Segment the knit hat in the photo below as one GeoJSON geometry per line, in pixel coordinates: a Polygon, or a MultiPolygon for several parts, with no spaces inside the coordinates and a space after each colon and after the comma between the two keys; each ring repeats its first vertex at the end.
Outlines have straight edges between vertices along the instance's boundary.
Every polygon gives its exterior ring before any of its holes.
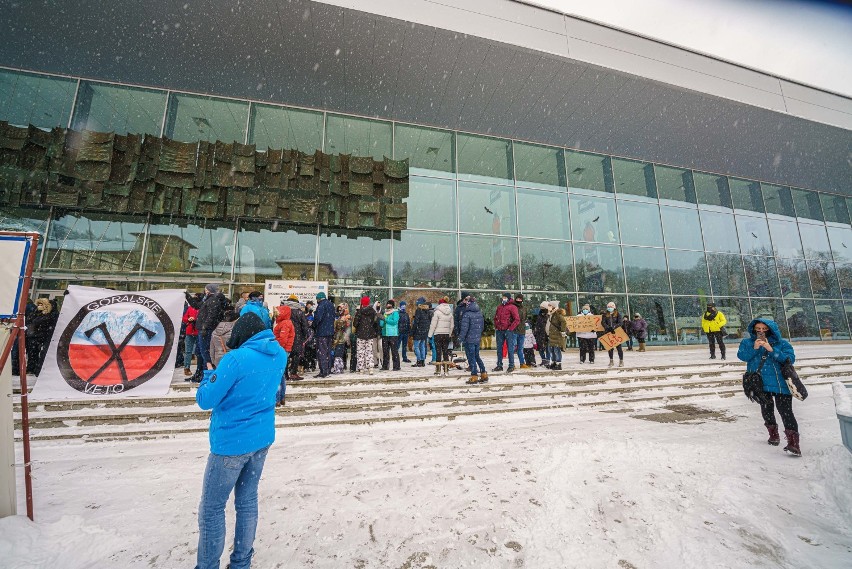
{"type": "Polygon", "coordinates": [[[549,305],[548,301],[542,301],[540,304],[540,308],[545,309],[546,309],[550,306],[549,305]]]}
{"type": "Polygon", "coordinates": [[[298,297],[294,294],[290,294],[286,300],[288,301],[297,302],[299,301],[298,297]]]}
{"type": "Polygon", "coordinates": [[[524,299],[523,295],[519,293],[520,294],[515,295],[515,300],[518,301],[523,301],[524,299]]]}
{"type": "Polygon", "coordinates": [[[399,308],[401,309],[407,306],[407,305],[406,301],[401,301],[399,304],[399,308]]]}
{"type": "Polygon", "coordinates": [[[421,305],[426,304],[426,300],[424,296],[423,298],[422,296],[417,298],[416,303],[417,305],[421,305]]]}
{"type": "Polygon", "coordinates": [[[395,306],[395,301],[392,299],[388,299],[386,303],[386,306],[389,305],[393,307],[395,306]]]}
{"type": "Polygon", "coordinates": [[[370,305],[370,298],[367,296],[365,296],[360,299],[360,306],[362,307],[366,307],[370,305]]]}
{"type": "Polygon", "coordinates": [[[247,341],[256,334],[269,329],[255,312],[248,312],[238,318],[232,330],[231,336],[226,345],[231,350],[239,348],[247,341]]]}
{"type": "Polygon", "coordinates": [[[462,291],[460,297],[463,300],[471,296],[471,293],[467,291],[462,291]]]}
{"type": "Polygon", "coordinates": [[[449,298],[445,296],[440,299],[439,300],[439,304],[444,304],[448,303],[449,298]]]}
{"type": "Polygon", "coordinates": [[[510,300],[512,299],[512,297],[511,293],[507,292],[503,292],[501,296],[502,298],[506,298],[510,300]]]}
{"type": "Polygon", "coordinates": [[[211,293],[211,294],[215,294],[219,292],[220,288],[218,284],[214,283],[210,283],[205,286],[205,290],[211,293]]]}
{"type": "Polygon", "coordinates": [[[616,308],[616,304],[613,302],[608,302],[606,306],[608,308],[616,308]]]}
{"type": "Polygon", "coordinates": [[[707,304],[707,308],[715,308],[715,303],[711,302],[707,304]]]}
{"type": "Polygon", "coordinates": [[[262,296],[262,293],[258,291],[253,291],[248,294],[249,299],[254,299],[258,298],[262,296]]]}
{"type": "Polygon", "coordinates": [[[318,301],[321,300],[326,299],[326,295],[324,292],[320,292],[316,294],[316,297],[318,301]]]}
{"type": "Polygon", "coordinates": [[[581,309],[587,309],[591,310],[591,308],[589,304],[584,304],[581,309]]]}

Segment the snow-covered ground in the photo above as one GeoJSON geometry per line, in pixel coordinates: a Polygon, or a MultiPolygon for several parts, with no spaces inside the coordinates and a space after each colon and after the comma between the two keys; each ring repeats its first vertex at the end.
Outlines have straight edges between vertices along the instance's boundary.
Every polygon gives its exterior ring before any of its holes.
{"type": "MultiPolygon", "coordinates": [[[[852,566],[852,454],[841,445],[830,385],[814,386],[807,402],[795,404],[805,457],[797,460],[768,445],[757,406],[742,398],[709,398],[690,404],[707,412],[690,421],[698,409],[660,408],[618,412],[577,409],[463,417],[453,420],[280,429],[263,476],[254,568],[496,568],[513,567],[546,568],[845,568],[852,566]]],[[[193,567],[197,536],[196,515],[207,451],[205,435],[184,435],[175,439],[102,443],[39,443],[33,447],[36,525],[21,516],[0,520],[0,568],[44,568],[193,567]]],[[[229,531],[233,530],[233,508],[228,506],[229,531]]]]}

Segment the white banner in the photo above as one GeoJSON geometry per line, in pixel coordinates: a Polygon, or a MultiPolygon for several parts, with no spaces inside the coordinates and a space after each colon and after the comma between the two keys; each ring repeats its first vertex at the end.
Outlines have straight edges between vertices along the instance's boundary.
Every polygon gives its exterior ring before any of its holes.
{"type": "Polygon", "coordinates": [[[139,292],[126,292],[70,285],[64,299],[54,334],[48,349],[42,371],[33,390],[32,397],[40,400],[61,399],[111,398],[163,396],[168,393],[175,369],[174,364],[184,303],[184,292],[180,290],[166,290],[139,292]]]}
{"type": "Polygon", "coordinates": [[[0,265],[0,317],[7,318],[15,316],[18,312],[20,296],[22,292],[24,275],[30,246],[30,242],[27,237],[22,236],[4,235],[0,232],[0,257],[3,261],[0,265]]]}
{"type": "Polygon", "coordinates": [[[299,298],[299,302],[303,304],[308,300],[313,301],[316,305],[316,294],[322,292],[328,295],[328,285],[326,281],[279,280],[267,280],[265,284],[264,298],[265,303],[272,309],[280,305],[282,299],[286,300],[292,293],[299,298]]]}

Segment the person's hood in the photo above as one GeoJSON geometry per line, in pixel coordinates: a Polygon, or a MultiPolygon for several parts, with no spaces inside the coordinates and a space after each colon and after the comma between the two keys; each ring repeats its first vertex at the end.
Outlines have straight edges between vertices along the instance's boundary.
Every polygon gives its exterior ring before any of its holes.
{"type": "Polygon", "coordinates": [[[49,314],[53,309],[53,307],[50,300],[42,298],[36,301],[36,309],[45,314],[49,314]]]}
{"type": "Polygon", "coordinates": [[[439,304],[435,311],[441,311],[444,315],[448,316],[452,314],[453,312],[453,306],[447,303],[442,303],[444,304],[439,304]]]}
{"type": "Polygon", "coordinates": [[[254,298],[256,299],[251,299],[247,301],[247,304],[252,304],[258,306],[263,307],[263,300],[262,300],[258,298],[254,298]]]}
{"type": "Polygon", "coordinates": [[[749,323],[747,330],[750,335],[752,340],[756,340],[757,336],[754,330],[756,323],[761,322],[769,327],[769,331],[767,335],[767,339],[771,344],[775,344],[782,339],[780,330],[777,324],[774,320],[767,318],[756,318],[749,323]]]}
{"type": "Polygon", "coordinates": [[[233,326],[234,328],[235,321],[221,321],[213,331],[213,335],[220,336],[224,336],[232,332],[233,326]]]}
{"type": "MultiPolygon", "coordinates": [[[[269,330],[260,317],[253,312],[247,312],[236,321],[233,328],[231,336],[227,343],[227,347],[232,350],[239,348],[251,338],[260,332],[269,330]]],[[[269,331],[272,338],[274,339],[270,331],[269,331]]]]}
{"type": "Polygon", "coordinates": [[[478,304],[474,301],[469,303],[465,309],[465,311],[474,312],[481,312],[481,310],[478,304]]]}
{"type": "MultiPolygon", "coordinates": [[[[237,348],[230,348],[231,342],[226,343],[230,349],[249,349],[267,355],[277,355],[282,349],[276,338],[270,329],[266,328],[250,337],[237,348]]],[[[235,331],[232,331],[231,339],[233,339],[235,331]]]]}
{"type": "Polygon", "coordinates": [[[285,305],[281,305],[278,310],[278,314],[276,318],[276,322],[281,322],[286,321],[291,319],[292,315],[292,310],[290,306],[285,305]]]}

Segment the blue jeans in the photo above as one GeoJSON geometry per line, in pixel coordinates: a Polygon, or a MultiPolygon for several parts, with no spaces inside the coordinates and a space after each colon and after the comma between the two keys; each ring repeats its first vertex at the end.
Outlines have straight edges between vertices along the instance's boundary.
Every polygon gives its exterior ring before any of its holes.
{"type": "Polygon", "coordinates": [[[426,347],[426,340],[414,340],[413,345],[414,354],[417,361],[425,361],[427,352],[426,347]]]}
{"type": "Polygon", "coordinates": [[[201,502],[199,508],[199,539],[196,569],[218,569],[225,544],[225,507],[232,491],[234,491],[236,516],[234,547],[230,557],[230,569],[246,569],[250,567],[258,517],[258,486],[269,446],[253,452],[237,456],[209,455],[204,477],[201,502]]]}
{"type": "MultiPolygon", "coordinates": [[[[192,356],[196,349],[197,339],[197,335],[189,336],[191,335],[185,335],[184,368],[190,368],[192,356]]],[[[200,360],[198,363],[200,366],[200,360]]]]}
{"type": "Polygon", "coordinates": [[[437,350],[435,342],[434,336],[433,336],[428,339],[430,345],[431,351],[431,362],[429,363],[435,363],[437,360],[437,350]]]}
{"type": "Polygon", "coordinates": [[[554,346],[550,346],[548,349],[550,354],[550,358],[549,359],[551,363],[561,363],[561,352],[559,347],[554,346]]]}
{"type": "Polygon", "coordinates": [[[475,375],[486,372],[484,364],[479,355],[480,347],[480,342],[464,342],[464,348],[467,360],[470,367],[470,371],[471,375],[475,375]]]}
{"type": "Polygon", "coordinates": [[[515,334],[515,339],[516,351],[518,358],[519,365],[525,365],[525,359],[523,353],[523,347],[525,336],[523,335],[515,334]]]}
{"type": "Polygon", "coordinates": [[[196,349],[196,354],[200,356],[198,363],[198,368],[202,370],[202,371],[207,369],[207,363],[212,363],[210,355],[210,341],[212,336],[212,332],[207,332],[205,333],[199,332],[196,349]]]}
{"type": "Polygon", "coordinates": [[[514,357],[516,349],[515,343],[516,335],[513,331],[497,330],[496,332],[497,354],[497,365],[502,367],[502,358],[503,360],[502,351],[503,343],[506,342],[509,361],[510,366],[514,367],[514,357]]]}
{"type": "Polygon", "coordinates": [[[399,342],[401,353],[401,357],[403,362],[408,362],[407,352],[408,334],[399,334],[399,342]]]}

